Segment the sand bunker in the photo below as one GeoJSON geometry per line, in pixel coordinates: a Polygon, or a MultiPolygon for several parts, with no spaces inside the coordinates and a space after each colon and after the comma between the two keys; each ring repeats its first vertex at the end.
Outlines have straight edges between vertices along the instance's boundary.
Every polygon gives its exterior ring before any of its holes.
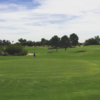
{"type": "MultiPolygon", "coordinates": [[[[27,56],[32,55],[34,55],[34,53],[27,53],[27,56]]],[[[37,55],[40,53],[35,53],[37,55]]]]}
{"type": "Polygon", "coordinates": [[[33,55],[33,53],[27,53],[27,55],[33,55]]]}

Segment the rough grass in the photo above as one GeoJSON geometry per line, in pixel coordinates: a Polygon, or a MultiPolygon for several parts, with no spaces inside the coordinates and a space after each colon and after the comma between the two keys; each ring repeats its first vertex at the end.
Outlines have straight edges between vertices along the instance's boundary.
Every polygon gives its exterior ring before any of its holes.
{"type": "Polygon", "coordinates": [[[37,53],[36,57],[32,56],[14,56],[4,57],[0,56],[0,99],[3,100],[99,100],[100,98],[100,46],[88,46],[84,47],[68,48],[65,52],[64,49],[59,49],[57,53],[55,49],[49,49],[46,47],[28,47],[24,48],[27,49],[29,53],[37,53]],[[86,51],[84,52],[79,52],[81,51],[86,51]]]}

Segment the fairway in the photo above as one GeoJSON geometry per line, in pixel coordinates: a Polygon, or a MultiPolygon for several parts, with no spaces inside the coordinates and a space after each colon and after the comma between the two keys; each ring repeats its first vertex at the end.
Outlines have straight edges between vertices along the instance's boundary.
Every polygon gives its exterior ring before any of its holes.
{"type": "Polygon", "coordinates": [[[99,100],[100,98],[100,46],[85,46],[83,47],[69,48],[65,51],[64,49],[58,49],[57,53],[55,49],[49,49],[46,47],[25,47],[26,50],[28,50],[28,53],[36,53],[36,58],[32,55],[24,56],[0,56],[0,100],[99,100]]]}

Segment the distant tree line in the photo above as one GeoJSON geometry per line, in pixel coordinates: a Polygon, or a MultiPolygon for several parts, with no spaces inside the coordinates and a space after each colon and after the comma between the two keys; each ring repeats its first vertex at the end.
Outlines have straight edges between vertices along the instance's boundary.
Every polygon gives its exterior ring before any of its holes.
{"type": "Polygon", "coordinates": [[[12,43],[8,40],[0,40],[0,45],[5,46],[7,46],[11,44],[12,43]]]}
{"type": "Polygon", "coordinates": [[[19,42],[14,44],[10,44],[12,43],[8,40],[0,40],[0,55],[2,55],[2,52],[5,52],[10,55],[26,55],[27,53],[27,52],[24,48],[24,46],[35,46],[33,47],[39,46],[43,46],[47,45],[45,46],[50,46],[58,51],[58,48],[65,48],[65,52],[67,48],[70,47],[70,48],[75,47],[78,45],[78,46],[83,45],[100,45],[100,37],[98,36],[93,37],[95,38],[90,38],[86,40],[85,41],[84,43],[80,43],[78,42],[79,38],[77,35],[78,34],[72,33],[69,37],[66,35],[62,36],[61,38],[56,35],[54,36],[49,40],[48,40],[44,38],[41,39],[41,41],[37,41],[37,42],[29,40],[28,42],[27,40],[22,38],[18,39],[19,42]],[[3,48],[6,47],[5,49],[3,48]]]}
{"type": "Polygon", "coordinates": [[[26,46],[36,46],[34,47],[39,46],[41,46],[44,45],[42,46],[46,45],[50,45],[50,41],[43,38],[42,37],[41,41],[37,41],[37,42],[29,40],[28,42],[26,39],[21,38],[19,39],[18,40],[20,44],[21,42],[21,45],[26,46]]]}
{"type": "Polygon", "coordinates": [[[74,46],[75,47],[78,43],[78,39],[79,39],[77,35],[74,33],[73,33],[69,36],[71,37],[69,37],[65,35],[61,37],[61,38],[56,35],[51,38],[50,40],[46,40],[45,38],[42,38],[41,41],[36,42],[34,41],[26,41],[28,40],[21,38],[17,40],[20,42],[13,44],[11,44],[10,41],[6,40],[0,40],[0,55],[14,55],[18,56],[23,55],[27,55],[27,52],[24,48],[24,46],[36,46],[34,47],[39,46],[43,46],[47,45],[48,46],[53,46],[51,47],[56,49],[57,52],[58,50],[58,48],[65,48],[65,52],[66,50],[66,48],[74,46]],[[6,47],[4,50],[4,45],[6,47]]]}
{"type": "Polygon", "coordinates": [[[100,45],[100,37],[98,36],[93,37],[95,38],[90,38],[86,40],[85,40],[84,44],[85,46],[90,45],[100,45]]]}
{"type": "Polygon", "coordinates": [[[71,37],[69,37],[65,35],[61,37],[61,38],[56,35],[54,36],[49,40],[45,39],[46,38],[42,38],[41,41],[36,42],[34,41],[27,41],[27,40],[22,38],[18,39],[19,43],[20,43],[24,46],[36,46],[34,47],[39,46],[43,46],[47,45],[48,46],[52,46],[52,47],[57,49],[58,47],[61,48],[65,48],[65,52],[66,50],[66,48],[69,47],[75,47],[78,43],[79,38],[78,37],[75,33],[73,33],[69,36],[71,37]]]}

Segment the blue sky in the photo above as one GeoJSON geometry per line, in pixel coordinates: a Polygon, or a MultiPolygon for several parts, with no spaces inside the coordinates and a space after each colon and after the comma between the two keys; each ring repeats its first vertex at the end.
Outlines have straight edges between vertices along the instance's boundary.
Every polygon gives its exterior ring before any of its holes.
{"type": "Polygon", "coordinates": [[[76,33],[79,37],[79,42],[84,42],[86,39],[91,38],[98,35],[100,36],[100,27],[99,29],[100,23],[100,0],[0,0],[0,39],[6,39],[8,40],[17,42],[17,41],[19,38],[23,38],[29,40],[36,41],[40,41],[42,37],[43,38],[50,39],[52,36],[57,35],[60,37],[64,36],[62,35],[66,35],[68,36],[73,33],[76,33]]]}

